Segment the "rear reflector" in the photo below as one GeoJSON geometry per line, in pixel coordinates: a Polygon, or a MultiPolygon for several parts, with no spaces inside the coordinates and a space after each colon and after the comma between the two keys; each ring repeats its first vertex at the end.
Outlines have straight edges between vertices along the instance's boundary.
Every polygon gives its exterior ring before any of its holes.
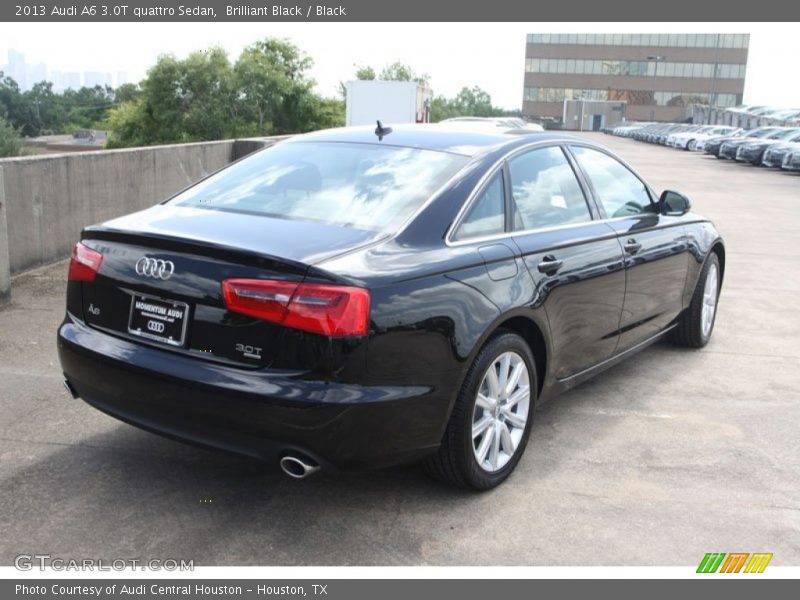
{"type": "Polygon", "coordinates": [[[93,282],[104,258],[102,254],[86,246],[81,243],[77,243],[73,249],[69,268],[68,277],[70,281],[76,281],[93,282]]]}
{"type": "Polygon", "coordinates": [[[331,337],[359,336],[368,334],[370,298],[367,290],[360,288],[334,285],[307,283],[300,284],[280,281],[245,279],[227,279],[222,284],[225,305],[229,310],[285,326],[331,337]]]}

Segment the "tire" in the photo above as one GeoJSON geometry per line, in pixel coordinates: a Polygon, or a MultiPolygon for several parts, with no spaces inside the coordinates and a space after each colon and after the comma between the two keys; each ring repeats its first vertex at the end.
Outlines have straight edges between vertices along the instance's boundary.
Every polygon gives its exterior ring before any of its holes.
{"type": "Polygon", "coordinates": [[[675,344],[686,347],[700,348],[706,345],[711,337],[716,318],[721,279],[720,274],[720,266],[717,254],[712,252],[707,259],[703,267],[689,306],[680,316],[676,327],[669,332],[668,339],[675,344]],[[704,312],[704,306],[706,311],[711,310],[711,314],[704,312]],[[714,305],[709,309],[711,299],[714,305]]]}
{"type": "Polygon", "coordinates": [[[432,476],[454,486],[476,490],[488,490],[502,483],[516,467],[526,447],[533,419],[533,412],[538,388],[534,357],[528,345],[523,338],[513,332],[501,331],[489,339],[477,356],[468,371],[454,406],[438,452],[426,461],[426,470],[432,476]],[[505,390],[495,396],[492,390],[502,389],[504,379],[507,387],[514,385],[510,394],[505,390]],[[516,383],[511,381],[519,365],[525,366],[516,383]],[[484,432],[473,437],[473,427],[477,425],[476,431],[485,425],[484,432]],[[523,384],[527,374],[527,404],[523,384]],[[482,451],[485,456],[480,464],[478,456],[482,451]],[[489,373],[494,370],[494,380],[489,373]],[[522,425],[523,408],[525,421],[522,425]]]}
{"type": "Polygon", "coordinates": [[[684,148],[685,150],[690,151],[694,151],[694,150],[696,146],[696,140],[693,139],[688,142],[684,148]]]}

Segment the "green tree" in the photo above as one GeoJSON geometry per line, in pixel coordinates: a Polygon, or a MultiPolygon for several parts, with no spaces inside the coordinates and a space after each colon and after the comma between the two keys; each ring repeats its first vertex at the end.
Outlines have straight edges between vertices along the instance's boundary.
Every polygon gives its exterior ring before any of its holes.
{"type": "Polygon", "coordinates": [[[146,100],[143,95],[111,109],[106,122],[106,128],[112,132],[106,144],[106,148],[132,147],[149,145],[154,144],[153,137],[153,121],[149,114],[146,100]]]}
{"type": "Polygon", "coordinates": [[[296,110],[306,105],[314,82],[306,75],[312,64],[311,59],[295,46],[286,40],[273,39],[269,38],[251,45],[243,50],[234,68],[238,89],[245,113],[256,123],[256,133],[262,135],[269,133],[286,133],[307,130],[306,126],[298,116],[296,110]]]}
{"type": "Polygon", "coordinates": [[[54,93],[50,82],[43,81],[35,84],[32,89],[23,93],[23,101],[27,106],[26,112],[30,115],[24,125],[24,134],[34,136],[62,133],[67,125],[68,117],[62,97],[54,93]]]}
{"type": "Polygon", "coordinates": [[[0,115],[0,157],[7,157],[16,156],[20,154],[22,150],[22,141],[17,131],[0,115]]]}
{"type": "Polygon", "coordinates": [[[436,122],[449,118],[464,116],[487,117],[518,115],[520,111],[509,111],[493,106],[490,95],[477,86],[471,88],[463,87],[455,97],[449,99],[443,96],[438,96],[433,99],[431,105],[431,121],[436,122]]]}
{"type": "Polygon", "coordinates": [[[69,89],[61,93],[55,93],[51,82],[44,81],[36,83],[30,91],[22,92],[12,78],[4,76],[0,71],[0,114],[24,136],[69,133],[76,128],[96,128],[106,119],[109,109],[115,104],[115,93],[109,86],[84,87],[77,90],[69,89]]]}
{"type": "MultiPolygon", "coordinates": [[[[359,80],[405,81],[414,81],[426,87],[429,85],[429,76],[425,74],[419,75],[414,72],[412,68],[399,62],[395,62],[382,68],[379,77],[372,66],[354,65],[356,67],[355,78],[359,80]]],[[[339,92],[342,98],[346,98],[346,84],[343,82],[339,82],[339,92]]]]}
{"type": "Polygon", "coordinates": [[[182,123],[182,137],[188,140],[224,139],[236,136],[235,119],[232,110],[235,104],[236,93],[232,68],[225,51],[220,48],[213,48],[207,51],[191,53],[183,63],[180,83],[184,111],[182,123]]]}
{"type": "Polygon", "coordinates": [[[468,116],[461,113],[455,108],[451,100],[441,95],[432,97],[430,115],[430,120],[433,122],[438,122],[450,118],[461,116],[468,116]]]}
{"type": "Polygon", "coordinates": [[[150,70],[141,85],[142,91],[109,112],[108,123],[113,130],[108,146],[115,147],[194,141],[226,138],[235,135],[236,92],[232,68],[225,52],[219,48],[212,48],[206,51],[194,52],[182,61],[170,55],[161,56],[150,70]]]}
{"type": "Polygon", "coordinates": [[[414,81],[425,87],[429,85],[430,79],[427,74],[418,74],[409,66],[399,62],[395,62],[383,68],[378,79],[386,81],[414,81]]]}
{"type": "Polygon", "coordinates": [[[357,66],[355,75],[357,80],[376,80],[376,72],[372,67],[368,66],[357,66]]]}
{"type": "Polygon", "coordinates": [[[302,128],[297,131],[311,131],[336,127],[342,127],[345,123],[345,105],[343,101],[339,99],[324,98],[314,95],[307,95],[303,101],[303,105],[299,107],[299,112],[298,116],[302,121],[302,128]]]}
{"type": "Polygon", "coordinates": [[[141,95],[141,91],[137,85],[132,83],[126,83],[119,86],[114,92],[114,102],[117,104],[121,104],[135,99],[141,95]]]}
{"type": "Polygon", "coordinates": [[[0,71],[0,116],[17,129],[22,129],[30,115],[28,111],[21,91],[17,83],[14,79],[0,71]]]}
{"type": "Polygon", "coordinates": [[[95,128],[106,119],[108,111],[115,103],[115,92],[110,86],[97,86],[91,87],[83,87],[77,90],[68,89],[64,91],[60,98],[61,103],[66,113],[66,124],[64,133],[68,133],[77,128],[91,129],[95,128]]]}
{"type": "Polygon", "coordinates": [[[113,134],[107,146],[114,147],[228,138],[240,136],[291,133],[339,125],[343,122],[343,107],[340,101],[321,98],[312,92],[314,82],[307,76],[312,61],[298,48],[286,40],[268,38],[246,47],[235,63],[231,64],[223,50],[217,48],[193,53],[183,60],[170,56],[161,56],[138,89],[117,90],[115,100],[122,102],[109,112],[107,123],[113,134]]]}

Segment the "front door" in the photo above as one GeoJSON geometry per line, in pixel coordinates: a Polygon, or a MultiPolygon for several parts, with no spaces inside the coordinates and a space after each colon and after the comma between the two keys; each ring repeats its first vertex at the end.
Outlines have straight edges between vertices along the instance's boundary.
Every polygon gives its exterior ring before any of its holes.
{"type": "Polygon", "coordinates": [[[572,146],[571,150],[589,181],[598,204],[616,234],[625,254],[626,278],[626,293],[619,326],[620,334],[617,352],[629,349],[659,333],[675,319],[683,308],[683,296],[689,264],[689,247],[685,229],[680,218],[660,215],[652,193],[638,177],[617,159],[597,150],[580,146],[572,146]]]}

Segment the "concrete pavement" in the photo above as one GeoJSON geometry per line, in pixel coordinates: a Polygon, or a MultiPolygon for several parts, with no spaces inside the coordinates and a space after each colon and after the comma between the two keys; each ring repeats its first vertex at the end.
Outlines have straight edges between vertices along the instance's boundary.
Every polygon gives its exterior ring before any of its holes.
{"type": "Polygon", "coordinates": [[[587,133],[616,150],[659,189],[672,188],[690,195],[696,211],[713,219],[727,240],[727,269],[714,338],[706,349],[691,352],[660,343],[536,411],[531,441],[516,473],[499,489],[481,495],[453,490],[429,479],[415,466],[339,478],[323,474],[300,482],[287,479],[276,467],[172,442],[122,424],[69,397],[62,387],[53,338],[63,313],[66,262],[16,277],[12,302],[0,311],[0,562],[8,566],[17,554],[45,553],[65,558],[194,559],[196,565],[696,565],[707,551],[774,552],[773,565],[800,565],[800,312],[796,306],[800,290],[800,177],[621,139],[587,133]]]}

